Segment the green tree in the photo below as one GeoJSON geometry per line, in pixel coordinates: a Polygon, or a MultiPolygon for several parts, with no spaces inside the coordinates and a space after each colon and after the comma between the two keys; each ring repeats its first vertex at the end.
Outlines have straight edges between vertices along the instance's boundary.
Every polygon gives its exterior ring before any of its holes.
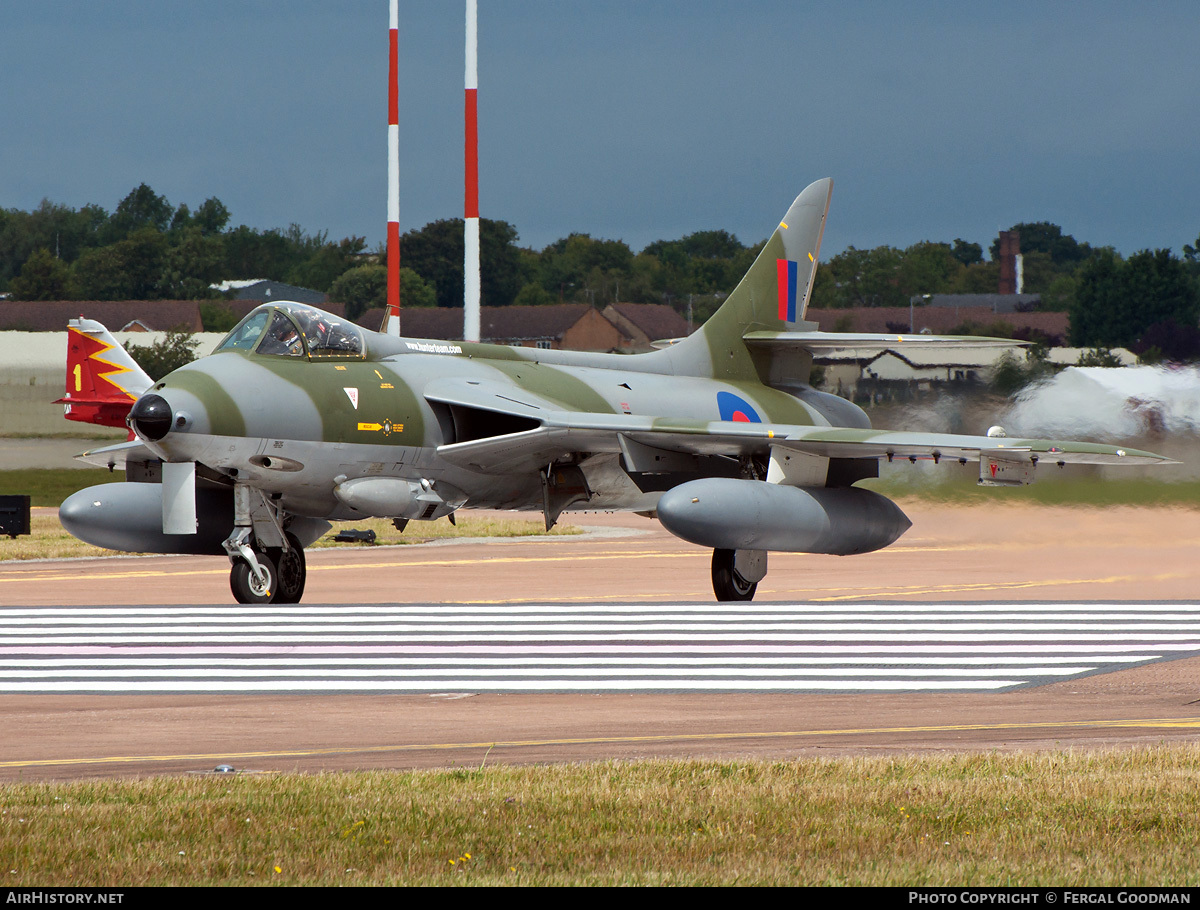
{"type": "Polygon", "coordinates": [[[611,301],[615,295],[616,282],[628,275],[634,258],[631,250],[625,242],[593,238],[585,233],[572,233],[545,248],[542,253],[541,274],[543,287],[554,296],[583,301],[611,301]]]}
{"type": "Polygon", "coordinates": [[[513,301],[514,305],[527,306],[539,306],[557,303],[557,299],[538,282],[528,282],[519,292],[513,301]]]}
{"type": "Polygon", "coordinates": [[[197,210],[193,218],[193,222],[205,236],[216,234],[224,230],[230,219],[230,213],[225,205],[215,197],[209,197],[197,210]]]}
{"type": "Polygon", "coordinates": [[[289,270],[285,279],[288,283],[321,291],[328,291],[336,279],[358,262],[358,254],[362,252],[366,245],[365,237],[349,237],[337,243],[321,242],[304,260],[289,270]]]}
{"type": "Polygon", "coordinates": [[[1185,264],[1165,248],[1154,251],[1141,251],[1123,262],[1112,250],[1099,250],[1078,272],[1078,285],[1070,312],[1070,336],[1073,346],[1133,347],[1151,325],[1169,320],[1184,326],[1194,326],[1200,318],[1200,290],[1187,271],[1185,264]]]}
{"type": "Polygon", "coordinates": [[[117,243],[85,251],[73,267],[75,294],[83,299],[114,300],[154,299],[159,296],[158,288],[168,247],[165,235],[150,226],[136,231],[117,243]]]}
{"type": "Polygon", "coordinates": [[[981,244],[971,243],[960,238],[956,238],[953,243],[952,248],[952,254],[963,266],[970,266],[983,261],[981,244]]]}
{"type": "Polygon", "coordinates": [[[245,225],[241,225],[223,235],[225,243],[225,277],[247,279],[261,278],[282,281],[290,269],[300,261],[301,257],[281,230],[275,229],[260,232],[245,225]]]}
{"type": "Polygon", "coordinates": [[[195,348],[199,345],[199,341],[194,339],[192,333],[183,328],[177,328],[169,331],[162,340],[143,346],[132,344],[127,346],[128,353],[155,382],[172,371],[195,360],[195,348]]]}
{"type": "Polygon", "coordinates": [[[1078,282],[1074,274],[1060,274],[1054,278],[1046,289],[1042,292],[1041,309],[1052,311],[1070,311],[1074,301],[1078,282]]]}
{"type": "Polygon", "coordinates": [[[0,209],[0,288],[10,279],[19,274],[25,263],[35,250],[44,248],[52,252],[55,257],[68,264],[74,262],[83,250],[99,245],[99,232],[109,216],[100,206],[88,205],[78,211],[43,199],[37,208],[28,213],[14,209],[0,209]]]}
{"type": "Polygon", "coordinates": [[[413,307],[430,308],[437,306],[436,290],[432,284],[426,281],[413,269],[401,266],[400,273],[400,294],[402,307],[409,308],[413,307]]]}
{"type": "Polygon", "coordinates": [[[907,305],[909,297],[900,290],[899,275],[903,255],[895,248],[883,246],[868,250],[861,250],[851,246],[847,250],[831,259],[827,266],[834,285],[833,302],[836,307],[850,307],[863,306],[870,307],[907,305]]]}
{"type": "Polygon", "coordinates": [[[177,242],[167,250],[163,258],[162,272],[157,283],[157,291],[160,296],[171,299],[206,299],[218,296],[211,286],[222,278],[225,265],[224,246],[221,235],[205,235],[198,225],[193,224],[182,230],[178,237],[177,242]]]}
{"type": "MultiPolygon", "coordinates": [[[[445,219],[429,223],[419,230],[405,233],[401,239],[401,260],[435,288],[438,307],[461,307],[464,299],[463,265],[464,255],[463,219],[445,219]]],[[[480,218],[481,303],[486,306],[503,306],[511,304],[524,282],[523,276],[528,270],[516,242],[519,237],[515,228],[507,222],[480,218]]]]}
{"type": "Polygon", "coordinates": [[[43,248],[35,251],[26,262],[19,276],[10,281],[10,290],[14,299],[35,301],[40,300],[64,300],[69,298],[70,269],[67,265],[52,255],[49,250],[43,248]]]}
{"type": "Polygon", "coordinates": [[[102,241],[109,243],[121,240],[136,232],[149,228],[159,232],[167,231],[175,212],[166,197],[156,194],[147,184],[143,183],[128,194],[118,205],[112,216],[108,220],[102,232],[102,241]]]}
{"type": "Polygon", "coordinates": [[[897,273],[898,288],[903,297],[925,294],[945,293],[949,291],[957,277],[965,268],[948,244],[924,241],[909,247],[903,251],[897,273]]]}
{"type": "MultiPolygon", "coordinates": [[[[1064,234],[1060,226],[1047,222],[1018,223],[1008,230],[1018,232],[1020,240],[1020,252],[1024,255],[1036,252],[1046,253],[1056,266],[1066,266],[1071,269],[1090,256],[1094,250],[1087,244],[1077,242],[1073,236],[1064,234]]],[[[996,260],[999,254],[999,237],[993,241],[990,249],[992,260],[996,260]]]]}
{"type": "Polygon", "coordinates": [[[236,312],[226,303],[219,301],[200,301],[199,308],[202,327],[205,332],[229,332],[240,320],[236,312]]]}
{"type": "Polygon", "coordinates": [[[967,267],[960,272],[949,290],[949,293],[966,294],[997,293],[999,285],[999,265],[995,262],[978,262],[967,267]]]}
{"type": "Polygon", "coordinates": [[[356,320],[368,309],[384,306],[386,302],[387,280],[387,268],[377,264],[368,264],[349,269],[337,278],[330,287],[329,299],[345,304],[345,314],[349,319],[356,320]]]}

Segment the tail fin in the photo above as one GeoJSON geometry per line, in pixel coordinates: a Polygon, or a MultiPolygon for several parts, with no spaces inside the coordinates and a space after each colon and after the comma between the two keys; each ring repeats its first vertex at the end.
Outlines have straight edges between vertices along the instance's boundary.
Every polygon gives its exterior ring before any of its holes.
{"type": "Polygon", "coordinates": [[[678,363],[694,374],[730,379],[763,377],[742,337],[745,333],[768,331],[787,332],[806,327],[804,319],[815,276],[820,247],[831,197],[833,180],[827,177],[808,185],[796,199],[745,276],[715,314],[692,336],[672,348],[678,363]],[[711,359],[711,373],[704,369],[705,355],[711,359]]]}
{"type": "Polygon", "coordinates": [[[153,384],[153,380],[141,369],[120,344],[100,322],[82,318],[69,320],[66,374],[66,394],[56,402],[65,404],[66,419],[105,426],[124,427],[127,414],[138,397],[153,384]]]}

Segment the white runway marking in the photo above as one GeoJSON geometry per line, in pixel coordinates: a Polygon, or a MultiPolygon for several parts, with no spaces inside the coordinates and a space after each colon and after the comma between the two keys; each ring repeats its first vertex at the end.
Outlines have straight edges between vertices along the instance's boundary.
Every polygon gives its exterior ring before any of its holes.
{"type": "Polygon", "coordinates": [[[855,605],[763,604],[486,605],[306,606],[254,607],[0,608],[0,693],[220,693],[647,692],[809,692],[1000,691],[1200,653],[1200,604],[859,604],[855,605]]]}

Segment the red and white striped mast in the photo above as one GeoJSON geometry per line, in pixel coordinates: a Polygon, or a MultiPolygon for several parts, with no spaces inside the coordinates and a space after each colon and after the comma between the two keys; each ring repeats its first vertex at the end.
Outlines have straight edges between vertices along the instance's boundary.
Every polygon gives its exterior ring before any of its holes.
{"type": "Polygon", "coordinates": [[[464,341],[478,342],[480,338],[480,251],[478,185],[477,75],[477,0],[466,0],[465,127],[464,287],[464,341]]]}
{"type": "Polygon", "coordinates": [[[398,337],[400,333],[399,163],[398,112],[398,0],[390,0],[389,25],[388,141],[388,197],[387,204],[388,218],[386,248],[387,260],[387,291],[384,329],[387,334],[398,337]]]}

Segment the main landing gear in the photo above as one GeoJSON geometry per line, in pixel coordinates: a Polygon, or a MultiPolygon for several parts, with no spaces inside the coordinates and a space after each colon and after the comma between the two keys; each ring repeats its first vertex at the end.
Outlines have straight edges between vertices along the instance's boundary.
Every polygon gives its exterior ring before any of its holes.
{"type": "Polygon", "coordinates": [[[763,550],[748,550],[714,549],[711,566],[712,579],[715,596],[718,601],[749,601],[753,599],[759,581],[765,577],[767,569],[767,553],[763,550]]]}

